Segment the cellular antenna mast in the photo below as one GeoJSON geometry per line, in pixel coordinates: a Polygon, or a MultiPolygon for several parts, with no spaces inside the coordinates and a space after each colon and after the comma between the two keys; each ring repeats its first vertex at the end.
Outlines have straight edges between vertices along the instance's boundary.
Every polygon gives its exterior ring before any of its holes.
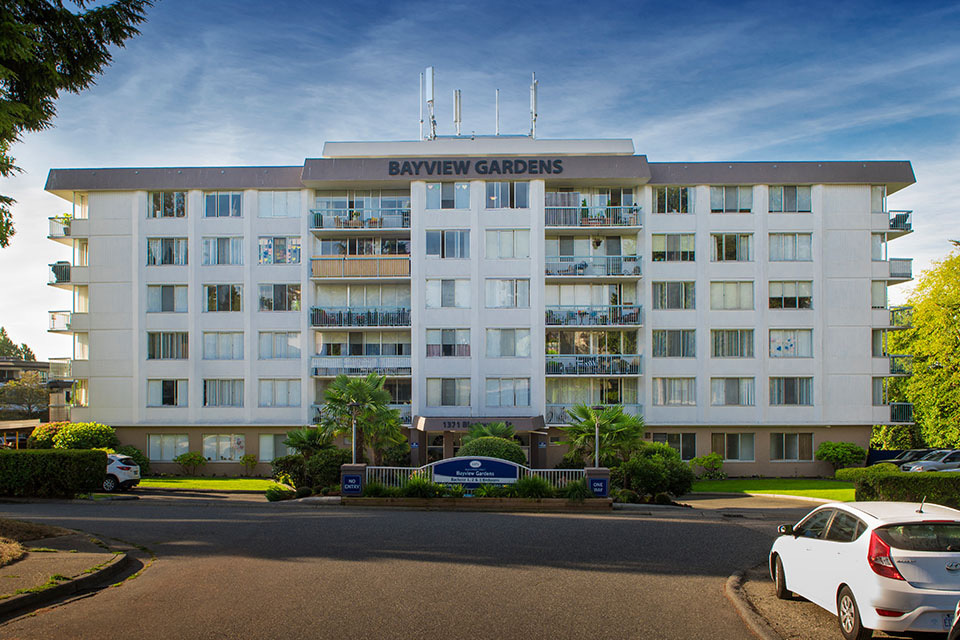
{"type": "Polygon", "coordinates": [[[453,119],[457,136],[461,136],[461,90],[455,89],[453,92],[453,119]]]}
{"type": "Polygon", "coordinates": [[[535,139],[536,135],[537,107],[537,103],[538,81],[536,80],[535,71],[532,75],[532,82],[530,88],[530,112],[531,120],[530,137],[535,139]]]}
{"type": "Polygon", "coordinates": [[[423,141],[423,129],[424,121],[423,114],[424,92],[424,75],[422,71],[419,75],[419,97],[418,95],[419,103],[419,139],[423,141]]]}
{"type": "Polygon", "coordinates": [[[428,118],[429,130],[427,138],[431,140],[436,139],[436,133],[437,125],[435,117],[435,94],[434,90],[435,82],[434,66],[428,66],[425,72],[425,80],[426,102],[428,110],[428,118]]]}
{"type": "Polygon", "coordinates": [[[495,93],[495,135],[500,136],[500,90],[496,88],[495,93]]]}

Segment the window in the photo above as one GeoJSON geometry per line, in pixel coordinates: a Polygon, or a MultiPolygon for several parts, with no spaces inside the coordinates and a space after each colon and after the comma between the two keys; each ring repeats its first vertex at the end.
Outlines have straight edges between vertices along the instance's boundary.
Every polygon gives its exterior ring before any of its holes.
{"type": "Polygon", "coordinates": [[[769,212],[773,213],[782,212],[803,212],[807,213],[811,212],[811,186],[770,186],[768,191],[769,197],[769,212]]]}
{"type": "Polygon", "coordinates": [[[711,331],[711,357],[718,358],[754,358],[754,329],[719,329],[711,331]]]}
{"type": "Polygon", "coordinates": [[[486,354],[488,358],[521,357],[529,357],[531,352],[530,341],[530,329],[486,329],[486,354]]]}
{"type": "Polygon", "coordinates": [[[74,349],[73,360],[85,360],[89,359],[89,332],[73,332],[74,344],[74,349]]]}
{"type": "Polygon", "coordinates": [[[812,281],[788,281],[784,282],[770,281],[769,286],[769,309],[810,309],[812,305],[812,281]]]}
{"type": "Polygon", "coordinates": [[[204,285],[204,297],[205,303],[204,312],[227,311],[242,311],[242,285],[236,284],[232,285],[228,284],[222,285],[204,285]]]}
{"type": "Polygon", "coordinates": [[[148,207],[147,218],[169,218],[174,217],[181,218],[186,216],[186,192],[180,191],[175,192],[150,192],[148,195],[148,207]]]}
{"type": "Polygon", "coordinates": [[[695,378],[653,378],[653,404],[657,406],[696,406],[695,391],[695,378]]]}
{"type": "Polygon", "coordinates": [[[812,261],[812,233],[769,233],[769,261],[812,261]]]}
{"type": "Polygon", "coordinates": [[[242,193],[238,192],[213,192],[205,194],[205,209],[204,216],[208,218],[215,217],[240,217],[242,210],[242,193]]]}
{"type": "Polygon", "coordinates": [[[89,381],[86,379],[75,379],[73,383],[71,398],[71,405],[79,407],[89,407],[89,381]]]}
{"type": "Polygon", "coordinates": [[[795,534],[799,537],[818,539],[822,537],[827,527],[836,511],[835,509],[823,509],[812,514],[802,521],[794,530],[795,534]]]}
{"type": "Polygon", "coordinates": [[[872,380],[872,404],[876,406],[888,405],[888,399],[886,389],[885,378],[881,377],[874,377],[872,380]]]}
{"type": "Polygon", "coordinates": [[[427,230],[426,235],[426,255],[444,258],[470,258],[470,230],[464,230],[427,230]]]}
{"type": "Polygon", "coordinates": [[[300,216],[300,207],[301,195],[299,191],[290,190],[286,191],[258,191],[258,217],[265,218],[295,218],[300,216]]]}
{"type": "Polygon", "coordinates": [[[470,357],[470,329],[426,329],[426,357],[470,357]]]}
{"type": "Polygon", "coordinates": [[[486,198],[485,205],[487,209],[510,208],[524,209],[529,208],[529,182],[486,182],[486,198]]]}
{"type": "Polygon", "coordinates": [[[652,289],[654,309],[695,309],[695,295],[694,297],[695,286],[695,282],[654,282],[652,289]]]}
{"type": "Polygon", "coordinates": [[[838,510],[824,539],[839,542],[851,542],[857,539],[867,529],[867,525],[855,517],[847,513],[838,510]]]}
{"type": "Polygon", "coordinates": [[[813,356],[812,329],[769,329],[769,354],[771,358],[809,358],[813,356]]]}
{"type": "Polygon", "coordinates": [[[301,355],[300,332],[259,332],[259,359],[299,359],[301,355]]]}
{"type": "Polygon", "coordinates": [[[813,406],[813,379],[809,377],[770,377],[770,406],[813,406]]]}
{"type": "Polygon", "coordinates": [[[470,406],[470,378],[426,378],[427,406],[470,406]]]}
{"type": "Polygon", "coordinates": [[[720,454],[726,461],[754,461],[755,457],[755,438],[753,433],[734,433],[730,434],[718,433],[711,433],[711,452],[720,454]]]}
{"type": "Polygon", "coordinates": [[[301,379],[259,379],[259,407],[299,407],[301,403],[301,379]]]}
{"type": "Polygon", "coordinates": [[[710,282],[711,304],[711,310],[750,310],[754,308],[753,291],[753,281],[742,281],[738,282],[710,282]]]}
{"type": "Polygon", "coordinates": [[[654,212],[671,214],[682,213],[693,213],[694,192],[692,187],[658,187],[654,189],[654,212]]]}
{"type": "Polygon", "coordinates": [[[886,202],[886,185],[876,185],[871,187],[871,213],[884,213],[887,211],[886,202]]]}
{"type": "Polygon", "coordinates": [[[258,248],[259,264],[299,264],[301,260],[301,239],[298,237],[260,237],[258,243],[258,248]]]}
{"type": "Polygon", "coordinates": [[[712,213],[750,213],[752,210],[752,187],[748,186],[710,186],[711,210],[712,213]]]}
{"type": "Polygon", "coordinates": [[[149,457],[151,461],[171,461],[178,456],[189,451],[189,439],[187,434],[149,434],[148,439],[148,443],[149,457]]]}
{"type": "Polygon", "coordinates": [[[203,455],[209,461],[239,461],[245,452],[245,436],[242,434],[205,434],[202,436],[203,448],[203,455]]]}
{"type": "Polygon", "coordinates": [[[261,433],[259,436],[259,460],[262,462],[272,462],[275,458],[285,456],[295,452],[291,449],[288,449],[283,443],[287,438],[286,434],[265,434],[261,433]]]}
{"type": "Polygon", "coordinates": [[[147,380],[147,407],[184,407],[188,406],[188,380],[182,379],[169,379],[165,380],[147,380]]]}
{"type": "Polygon", "coordinates": [[[652,260],[656,262],[669,261],[682,261],[691,262],[695,261],[695,234],[652,234],[652,260]]]}
{"type": "Polygon", "coordinates": [[[147,332],[147,359],[188,359],[188,332],[147,332]]]}
{"type": "Polygon", "coordinates": [[[426,209],[470,209],[470,183],[464,182],[457,183],[427,183],[426,188],[426,209]]]}
{"type": "Polygon", "coordinates": [[[652,335],[653,357],[683,357],[692,358],[696,357],[695,330],[691,329],[679,329],[677,330],[653,330],[652,335]]]}
{"type": "Polygon", "coordinates": [[[666,444],[680,453],[681,459],[687,461],[696,457],[696,433],[655,433],[652,434],[653,438],[653,442],[666,444]]]}
{"type": "Polygon", "coordinates": [[[242,237],[207,237],[202,239],[202,265],[243,265],[242,237]]]}
{"type": "Polygon", "coordinates": [[[882,329],[872,329],[872,357],[877,358],[887,357],[888,354],[885,346],[886,331],[882,329]]]}
{"type": "Polygon", "coordinates": [[[530,231],[525,229],[516,230],[489,230],[485,231],[486,243],[486,258],[494,259],[529,258],[529,247],[530,231]]]}
{"type": "Polygon", "coordinates": [[[529,279],[486,279],[486,308],[529,308],[529,279]]]}
{"type": "Polygon", "coordinates": [[[160,312],[167,312],[186,313],[188,309],[188,287],[185,285],[147,285],[147,312],[153,313],[160,312]]]}
{"type": "Polygon", "coordinates": [[[470,281],[466,279],[427,279],[425,293],[425,308],[470,308],[470,281]]]}
{"type": "Polygon", "coordinates": [[[770,461],[813,461],[813,433],[770,433],[770,461]]]}
{"type": "Polygon", "coordinates": [[[203,332],[203,358],[207,360],[242,360],[244,357],[244,345],[243,332],[203,332]]]}
{"type": "Polygon", "coordinates": [[[207,379],[203,381],[203,391],[204,395],[203,402],[203,407],[243,407],[243,401],[244,381],[241,379],[207,379]]]}
{"type": "Polygon", "coordinates": [[[147,266],[170,265],[187,265],[187,238],[148,238],[147,243],[147,266]]]}
{"type": "Polygon", "coordinates": [[[752,234],[712,234],[711,253],[711,261],[753,261],[752,234]]]}
{"type": "Polygon", "coordinates": [[[711,406],[755,406],[755,383],[754,378],[711,378],[711,406]]]}
{"type": "Polygon", "coordinates": [[[886,309],[888,304],[887,297],[887,283],[884,281],[871,281],[871,305],[873,309],[886,309]]]}
{"type": "Polygon", "coordinates": [[[300,311],[300,284],[259,284],[259,311],[300,311]]]}
{"type": "Polygon", "coordinates": [[[530,378],[486,378],[486,407],[525,407],[530,405],[530,378]]]}

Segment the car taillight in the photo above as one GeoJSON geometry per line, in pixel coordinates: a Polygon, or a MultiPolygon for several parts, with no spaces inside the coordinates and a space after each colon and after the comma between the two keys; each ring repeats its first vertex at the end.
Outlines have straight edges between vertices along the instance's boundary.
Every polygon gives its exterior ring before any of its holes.
{"type": "Polygon", "coordinates": [[[903,613],[905,612],[877,608],[876,611],[879,616],[886,617],[899,617],[905,614],[903,613]]]}
{"type": "Polygon", "coordinates": [[[129,471],[131,468],[132,467],[124,466],[118,466],[117,468],[122,471],[129,471]]]}
{"type": "Polygon", "coordinates": [[[871,569],[877,574],[884,577],[900,580],[905,580],[893,563],[890,553],[890,546],[886,543],[873,530],[870,540],[867,559],[871,569]]]}

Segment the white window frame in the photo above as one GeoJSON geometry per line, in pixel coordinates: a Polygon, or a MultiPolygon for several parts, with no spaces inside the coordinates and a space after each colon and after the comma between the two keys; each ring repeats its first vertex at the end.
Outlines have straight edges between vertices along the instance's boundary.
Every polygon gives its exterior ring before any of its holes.
{"type": "Polygon", "coordinates": [[[188,285],[161,284],[156,285],[147,285],[147,313],[188,313],[188,285]],[[173,309],[163,309],[163,287],[168,287],[173,288],[173,309]]]}
{"type": "Polygon", "coordinates": [[[486,308],[530,308],[530,278],[487,278],[485,282],[486,308]]]}
{"type": "Polygon", "coordinates": [[[425,308],[429,309],[452,308],[470,308],[470,279],[463,279],[445,278],[443,279],[427,279],[425,286],[425,308]],[[451,282],[450,287],[453,287],[453,305],[443,305],[443,296],[444,282],[451,282]]]}
{"type": "Polygon", "coordinates": [[[183,191],[152,191],[147,193],[147,218],[152,219],[175,218],[183,218],[187,216],[187,192],[183,191]],[[168,203],[173,215],[166,215],[168,203]],[[157,209],[158,202],[157,201],[158,195],[160,200],[160,209],[157,209]]]}
{"type": "Polygon", "coordinates": [[[652,332],[651,343],[652,358],[696,358],[696,336],[695,329],[654,329],[652,332]]]}
{"type": "Polygon", "coordinates": [[[531,333],[529,328],[502,328],[498,329],[486,329],[486,358],[527,358],[531,357],[531,333]],[[514,353],[503,354],[504,338],[503,340],[504,332],[509,332],[513,334],[513,341],[514,353]]]}
{"type": "Polygon", "coordinates": [[[711,261],[716,262],[751,262],[754,260],[753,239],[753,233],[732,233],[711,233],[711,261]],[[726,258],[726,251],[730,242],[733,242],[733,252],[736,256],[731,259],[726,258]]]}
{"type": "Polygon", "coordinates": [[[155,433],[153,434],[148,434],[148,446],[147,451],[149,458],[152,462],[172,462],[178,455],[189,452],[189,435],[185,433],[155,433]]]}
{"type": "Polygon", "coordinates": [[[288,408],[301,406],[301,380],[297,378],[260,378],[258,382],[258,406],[262,408],[288,408]]]}
{"type": "Polygon", "coordinates": [[[487,377],[485,381],[485,407],[530,407],[530,378],[524,377],[487,377]]]}
{"type": "Polygon", "coordinates": [[[214,331],[212,332],[203,332],[202,336],[203,342],[203,360],[244,360],[244,333],[240,331],[226,331],[220,332],[214,331]]]}
{"type": "Polygon", "coordinates": [[[146,407],[151,408],[163,408],[188,407],[188,379],[147,379],[146,407]],[[163,389],[164,383],[173,383],[174,396],[174,400],[172,404],[167,404],[163,403],[163,389]]]}
{"type": "Polygon", "coordinates": [[[768,211],[771,213],[812,213],[812,188],[808,185],[772,185],[768,187],[768,211]],[[794,208],[787,208],[787,197],[792,189],[794,208]]]}
{"type": "Polygon", "coordinates": [[[490,229],[485,231],[485,246],[487,259],[529,259],[530,229],[490,229]]]}
{"type": "Polygon", "coordinates": [[[663,282],[652,282],[652,292],[653,306],[654,310],[691,310],[695,309],[695,281],[663,281],[663,282]],[[680,306],[669,306],[670,302],[670,289],[673,287],[679,287],[680,301],[680,306]]]}
{"type": "Polygon", "coordinates": [[[203,456],[210,462],[238,462],[245,453],[245,434],[224,434],[216,433],[214,434],[204,433],[201,438],[203,456]],[[213,452],[213,456],[208,455],[213,452]],[[228,451],[230,455],[226,455],[228,451]]]}
{"type": "Polygon", "coordinates": [[[813,358],[813,330],[808,328],[788,329],[770,328],[768,338],[770,358],[813,358]]]}
{"type": "Polygon", "coordinates": [[[806,232],[770,232],[769,237],[769,262],[807,262],[812,261],[812,233],[806,232]]]}
{"type": "Polygon", "coordinates": [[[265,360],[281,359],[285,360],[300,359],[302,354],[301,331],[260,331],[258,335],[258,359],[265,360]]]}
{"type": "Polygon", "coordinates": [[[753,358],[755,353],[754,342],[754,329],[711,329],[711,358],[753,358]],[[730,347],[735,347],[736,354],[729,355],[734,349],[730,347]]]}
{"type": "Polygon", "coordinates": [[[297,236],[258,236],[258,264],[263,265],[279,265],[300,264],[301,260],[301,253],[302,245],[301,238],[297,236]],[[278,240],[283,240],[285,245],[284,254],[284,261],[277,261],[275,248],[278,240]]]}
{"type": "Polygon", "coordinates": [[[751,377],[712,377],[710,381],[711,385],[711,406],[736,406],[747,407],[756,405],[756,398],[755,379],[751,377]],[[727,392],[730,384],[734,385],[737,398],[737,402],[728,402],[727,392]]]}
{"type": "Polygon", "coordinates": [[[812,432],[799,432],[795,433],[785,432],[770,432],[770,462],[811,462],[815,460],[814,450],[815,440],[815,434],[812,432]],[[809,436],[811,444],[810,449],[810,458],[800,458],[800,436],[809,436]],[[794,448],[796,452],[796,457],[787,457],[788,448],[787,439],[793,440],[795,443],[794,448]],[[779,439],[780,443],[779,449],[782,457],[775,457],[775,444],[779,439]]]}
{"type": "Polygon", "coordinates": [[[428,407],[444,407],[455,406],[470,407],[471,385],[471,379],[467,377],[460,378],[426,378],[426,402],[428,407]],[[453,381],[454,389],[454,397],[450,399],[449,394],[445,399],[443,389],[444,381],[453,381]],[[443,401],[448,399],[448,403],[443,401]]]}
{"type": "Polygon", "coordinates": [[[687,406],[696,406],[696,377],[656,377],[652,379],[653,401],[654,406],[674,407],[687,406]]]}
{"type": "Polygon", "coordinates": [[[814,393],[813,378],[809,376],[771,376],[770,379],[769,391],[770,395],[769,402],[770,406],[787,407],[810,407],[814,406],[814,393]],[[790,380],[796,380],[796,396],[797,402],[791,403],[787,403],[785,397],[787,393],[786,388],[790,380]],[[805,398],[809,402],[802,402],[805,398]]]}
{"type": "Polygon", "coordinates": [[[244,404],[244,379],[203,379],[203,406],[213,408],[225,407],[234,408],[242,408],[244,404]]]}
{"type": "Polygon", "coordinates": [[[724,185],[726,186],[710,186],[710,213],[728,214],[735,213],[752,213],[753,205],[753,186],[724,185]]]}
{"type": "Polygon", "coordinates": [[[243,236],[222,236],[218,237],[202,237],[202,257],[201,266],[207,266],[223,265],[226,266],[239,266],[243,264],[243,236]],[[220,246],[222,241],[226,241],[225,255],[221,255],[220,246]],[[224,259],[221,263],[221,258],[224,259]]]}
{"type": "Polygon", "coordinates": [[[243,193],[238,191],[212,191],[203,193],[204,211],[204,218],[239,218],[243,216],[243,193]],[[211,203],[213,206],[213,210],[211,214],[211,203]]]}
{"type": "Polygon", "coordinates": [[[710,310],[751,310],[755,309],[754,300],[754,281],[710,281],[710,310]]]}

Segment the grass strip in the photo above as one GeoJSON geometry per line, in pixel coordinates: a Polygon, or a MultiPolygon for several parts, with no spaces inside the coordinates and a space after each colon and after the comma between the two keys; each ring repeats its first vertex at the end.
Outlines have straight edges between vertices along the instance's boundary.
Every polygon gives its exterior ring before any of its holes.
{"type": "Polygon", "coordinates": [[[848,502],[855,500],[853,483],[821,478],[731,478],[724,480],[702,480],[694,483],[693,492],[778,494],[848,502]]]}
{"type": "Polygon", "coordinates": [[[139,487],[146,488],[175,489],[224,490],[249,490],[264,491],[275,483],[271,479],[255,478],[230,478],[208,477],[166,477],[162,478],[142,478],[139,487]]]}

